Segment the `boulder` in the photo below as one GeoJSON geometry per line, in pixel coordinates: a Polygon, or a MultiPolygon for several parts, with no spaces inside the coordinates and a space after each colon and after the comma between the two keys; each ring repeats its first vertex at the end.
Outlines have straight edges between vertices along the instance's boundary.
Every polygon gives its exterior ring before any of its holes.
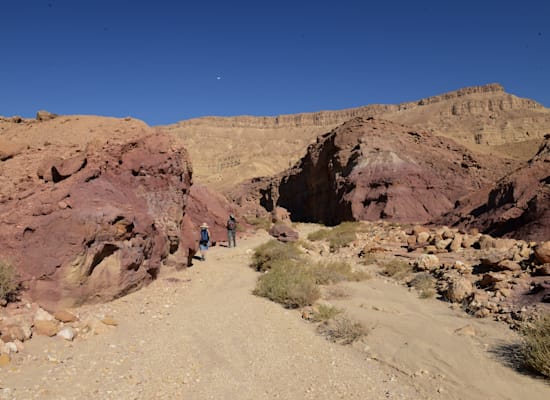
{"type": "Polygon", "coordinates": [[[423,254],[414,261],[414,266],[416,270],[421,271],[433,271],[437,269],[441,266],[441,262],[437,256],[430,254],[423,254]]]}
{"type": "Polygon", "coordinates": [[[8,250],[6,256],[12,260],[29,296],[48,310],[77,306],[87,302],[108,301],[140,288],[156,278],[162,261],[171,252],[176,251],[185,239],[194,237],[198,232],[186,231],[183,223],[191,181],[191,167],[186,151],[166,135],[157,133],[130,140],[119,139],[88,146],[85,153],[51,164],[53,184],[39,183],[37,189],[29,192],[23,203],[15,200],[4,203],[0,209],[0,248],[8,250]],[[60,202],[66,203],[67,207],[59,207],[60,202]]]}
{"type": "Polygon", "coordinates": [[[452,278],[449,282],[447,290],[445,293],[445,298],[449,301],[455,303],[459,303],[471,296],[474,290],[472,283],[467,279],[458,275],[457,277],[452,278]]]}
{"type": "Polygon", "coordinates": [[[36,116],[36,120],[41,121],[47,121],[55,118],[59,116],[58,115],[54,113],[49,112],[45,110],[41,110],[37,112],[36,116]]]}
{"type": "Polygon", "coordinates": [[[273,225],[269,231],[269,234],[278,240],[282,242],[292,242],[298,240],[299,237],[298,232],[293,229],[289,225],[282,223],[278,223],[273,225]]]}
{"type": "Polygon", "coordinates": [[[534,251],[535,257],[538,262],[542,264],[550,263],[550,241],[546,241],[537,245],[534,249],[534,251]]]}

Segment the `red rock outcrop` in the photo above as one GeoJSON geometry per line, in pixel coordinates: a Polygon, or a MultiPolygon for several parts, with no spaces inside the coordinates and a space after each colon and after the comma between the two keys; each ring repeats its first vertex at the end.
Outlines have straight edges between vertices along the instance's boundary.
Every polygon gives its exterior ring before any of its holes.
{"type": "MultiPolygon", "coordinates": [[[[374,220],[383,219],[399,222],[414,222],[423,223],[451,209],[458,198],[491,182],[508,167],[506,163],[495,158],[489,160],[479,157],[451,140],[387,121],[368,118],[355,118],[326,134],[318,137],[317,142],[309,146],[306,156],[295,166],[277,178],[249,183],[249,187],[256,190],[256,198],[268,211],[277,205],[286,208],[294,221],[319,222],[332,225],[348,220],[374,220]]],[[[241,202],[248,196],[240,195],[241,202]]]]}
{"type": "Polygon", "coordinates": [[[490,188],[473,194],[461,200],[456,208],[435,222],[465,228],[476,228],[485,233],[495,236],[501,236],[527,240],[545,241],[550,239],[550,133],[545,139],[536,155],[523,167],[506,177],[500,180],[490,188]]]}
{"type": "Polygon", "coordinates": [[[22,283],[32,298],[48,309],[77,305],[86,302],[111,300],[139,288],[155,277],[162,261],[169,253],[177,250],[186,232],[182,230],[187,195],[191,184],[191,169],[186,151],[172,142],[166,135],[155,134],[139,138],[122,139],[92,144],[84,151],[72,157],[43,162],[36,174],[43,178],[36,183],[31,175],[20,186],[19,191],[5,196],[0,203],[0,240],[1,256],[8,259],[17,267],[22,283]]]}

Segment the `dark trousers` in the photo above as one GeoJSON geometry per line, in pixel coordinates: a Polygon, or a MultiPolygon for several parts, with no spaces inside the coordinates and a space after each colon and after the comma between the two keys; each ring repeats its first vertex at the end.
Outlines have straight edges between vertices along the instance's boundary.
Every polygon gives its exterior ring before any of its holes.
{"type": "Polygon", "coordinates": [[[228,247],[236,247],[236,231],[234,230],[229,230],[229,228],[227,232],[228,234],[228,247]]]}

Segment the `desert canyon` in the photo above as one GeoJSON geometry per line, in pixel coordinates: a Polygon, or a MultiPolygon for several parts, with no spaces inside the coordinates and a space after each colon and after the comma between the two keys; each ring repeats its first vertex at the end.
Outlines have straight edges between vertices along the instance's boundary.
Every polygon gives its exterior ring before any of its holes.
{"type": "Polygon", "coordinates": [[[224,398],[229,399],[367,398],[436,399],[549,399],[548,380],[523,369],[513,360],[523,327],[550,316],[550,108],[508,93],[496,82],[396,105],[370,105],[353,109],[278,116],[203,117],[154,128],[137,119],[38,112],[35,120],[12,116],[0,117],[0,263],[15,270],[15,288],[0,299],[0,399],[71,399],[75,398],[120,399],[224,398]],[[312,261],[346,262],[369,280],[320,284],[320,300],[304,306],[282,307],[252,293],[260,273],[250,268],[257,247],[275,239],[295,247],[312,261]],[[339,308],[368,327],[368,334],[347,346],[325,339],[310,316],[327,306],[339,308]],[[323,228],[331,232],[353,222],[353,239],[339,247],[310,235],[323,228]],[[196,259],[200,223],[208,223],[214,244],[205,263],[196,259]],[[226,248],[226,219],[233,212],[239,221],[238,248],[226,248]],[[426,293],[414,285],[421,278],[429,282],[433,296],[418,296],[426,293]],[[403,271],[389,270],[389,265],[403,266],[403,271]]]}

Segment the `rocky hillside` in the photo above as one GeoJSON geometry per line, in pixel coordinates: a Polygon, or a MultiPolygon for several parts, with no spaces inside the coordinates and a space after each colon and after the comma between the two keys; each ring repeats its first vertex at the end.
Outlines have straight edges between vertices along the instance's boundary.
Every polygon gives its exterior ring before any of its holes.
{"type": "Polygon", "coordinates": [[[184,262],[195,253],[199,221],[207,221],[212,225],[213,241],[222,239],[223,225],[230,211],[227,200],[209,195],[208,189],[202,188],[192,191],[192,169],[186,150],[171,137],[148,127],[143,122],[134,120],[81,116],[43,115],[36,120],[4,119],[0,121],[0,260],[15,266],[26,295],[50,310],[90,302],[111,300],[139,288],[156,277],[162,264],[171,256],[179,255],[184,262]],[[208,200],[217,207],[208,207],[208,200]]]}
{"type": "Polygon", "coordinates": [[[318,222],[334,225],[347,220],[372,220],[385,219],[390,221],[424,223],[452,209],[458,199],[491,183],[514,167],[515,163],[511,160],[484,157],[476,154],[448,139],[385,120],[357,117],[326,134],[318,137],[316,143],[310,145],[305,156],[292,168],[274,178],[256,179],[233,193],[232,197],[242,204],[256,201],[269,211],[279,207],[287,208],[293,221],[318,222]]]}
{"type": "Polygon", "coordinates": [[[528,163],[485,190],[474,193],[460,201],[454,210],[435,222],[445,224],[466,228],[474,227],[486,233],[496,236],[501,236],[543,241],[550,239],[550,135],[547,135],[537,153],[528,163]]]}
{"type": "Polygon", "coordinates": [[[307,146],[318,136],[355,117],[377,117],[407,125],[417,130],[431,131],[438,135],[450,137],[476,152],[493,153],[526,161],[534,155],[545,133],[550,133],[550,110],[532,100],[522,98],[506,93],[501,85],[492,84],[467,88],[437,96],[396,105],[374,105],[339,111],[328,111],[272,117],[209,117],[187,120],[163,128],[184,140],[193,161],[196,179],[222,189],[228,189],[238,182],[256,176],[275,175],[299,160],[307,146]]]}

